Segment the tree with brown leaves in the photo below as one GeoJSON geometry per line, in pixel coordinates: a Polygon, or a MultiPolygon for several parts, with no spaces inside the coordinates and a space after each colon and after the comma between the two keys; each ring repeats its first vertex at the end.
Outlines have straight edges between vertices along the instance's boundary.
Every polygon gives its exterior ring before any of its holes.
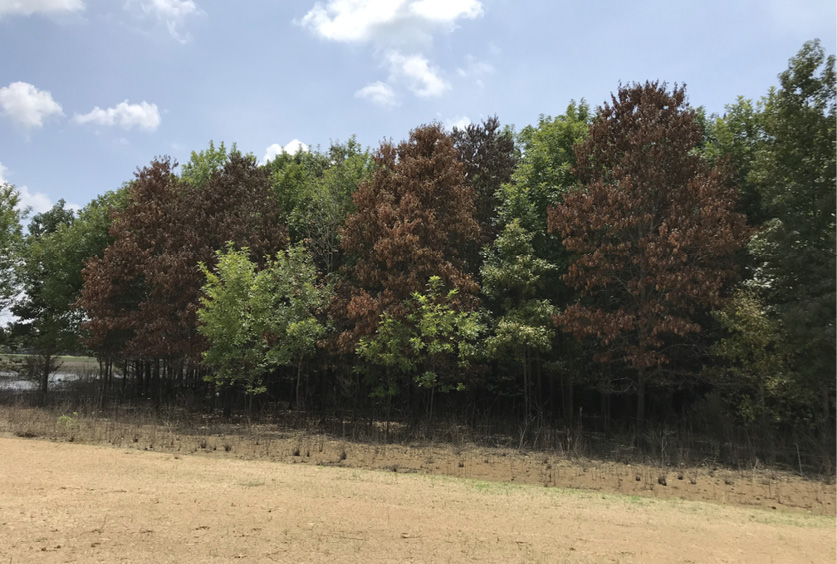
{"type": "Polygon", "coordinates": [[[582,298],[555,317],[556,323],[579,338],[590,337],[598,344],[597,361],[622,363],[634,372],[637,395],[637,425],[644,425],[646,385],[669,360],[666,349],[680,338],[701,331],[695,315],[721,305],[725,289],[736,274],[732,255],[745,243],[747,232],[744,217],[734,211],[737,193],[723,168],[708,168],[694,152],[702,136],[693,110],[688,107],[684,87],[675,87],[670,94],[663,83],[652,82],[620,88],[610,104],[605,103],[589,131],[589,138],[576,148],[578,187],[548,212],[549,229],[561,233],[565,247],[574,255],[564,280],[580,292],[582,298]]]}
{"type": "Polygon", "coordinates": [[[222,168],[213,172],[205,184],[196,185],[183,181],[174,174],[175,163],[166,158],[153,161],[151,165],[139,171],[128,189],[128,202],[124,210],[117,214],[111,227],[114,240],[101,259],[93,258],[84,270],[85,283],[80,303],[89,316],[88,327],[93,347],[112,346],[124,358],[153,359],[197,359],[205,345],[197,330],[196,313],[203,276],[197,264],[215,265],[215,250],[223,248],[230,241],[240,247],[248,247],[255,257],[261,258],[282,248],[288,238],[266,172],[257,165],[254,158],[233,151],[222,168]]]}
{"type": "Polygon", "coordinates": [[[351,260],[336,305],[349,329],[340,337],[344,350],[353,350],[359,338],[374,333],[384,312],[396,320],[404,316],[404,302],[415,292],[422,292],[431,276],[438,276],[446,287],[456,288],[459,303],[468,303],[479,289],[472,277],[465,272],[463,258],[467,249],[478,242],[479,226],[475,219],[474,190],[465,183],[462,166],[452,140],[437,123],[412,130],[409,140],[399,144],[383,143],[374,157],[375,170],[371,179],[360,186],[353,196],[357,210],[347,218],[342,233],[341,245],[351,260]]]}

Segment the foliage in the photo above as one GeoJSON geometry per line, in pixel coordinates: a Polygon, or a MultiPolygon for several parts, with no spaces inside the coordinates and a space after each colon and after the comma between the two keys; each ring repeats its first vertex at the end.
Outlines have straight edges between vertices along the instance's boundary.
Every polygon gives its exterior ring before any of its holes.
{"type": "Polygon", "coordinates": [[[18,271],[19,288],[23,293],[10,309],[16,318],[11,327],[11,335],[17,346],[22,346],[37,354],[30,357],[38,363],[29,367],[39,369],[39,382],[42,399],[46,398],[49,375],[57,368],[55,357],[76,347],[78,316],[72,305],[79,287],[73,284],[73,274],[80,273],[80,264],[74,273],[71,258],[72,250],[67,248],[68,241],[63,237],[63,232],[70,228],[75,219],[74,211],[65,209],[65,202],[60,200],[50,210],[36,215],[32,219],[22,252],[22,262],[18,271]]]}
{"type": "Polygon", "coordinates": [[[703,148],[703,154],[712,165],[729,165],[733,175],[733,182],[739,189],[738,211],[745,214],[750,225],[759,225],[766,219],[757,184],[753,181],[757,156],[767,140],[767,134],[764,129],[763,103],[739,97],[734,104],[726,105],[726,115],[707,121],[705,136],[708,140],[703,148]]]}
{"type": "Polygon", "coordinates": [[[557,268],[546,260],[535,257],[532,243],[533,235],[522,227],[518,219],[507,224],[492,246],[485,254],[485,260],[482,270],[483,285],[482,290],[489,302],[493,320],[492,329],[485,341],[486,351],[489,357],[497,360],[509,359],[518,362],[522,373],[525,410],[530,408],[530,374],[533,355],[549,352],[553,346],[555,332],[552,316],[556,313],[556,309],[549,300],[541,298],[548,277],[557,275],[557,268]]]}
{"type": "Polygon", "coordinates": [[[775,423],[800,419],[815,399],[810,390],[794,385],[789,362],[792,353],[780,322],[768,316],[764,305],[753,291],[744,289],[737,291],[723,309],[714,313],[726,335],[712,346],[712,352],[722,361],[722,365],[708,370],[713,382],[723,390],[743,420],[750,423],[770,421],[775,423]]]}
{"type": "Polygon", "coordinates": [[[791,363],[799,387],[818,389],[822,407],[820,419],[825,430],[831,427],[829,421],[833,415],[829,399],[835,387],[835,293],[835,170],[837,166],[836,128],[837,118],[835,88],[834,55],[826,57],[820,44],[816,41],[805,44],[797,56],[791,59],[788,69],[779,75],[780,88],[769,93],[764,104],[764,129],[769,138],[758,155],[751,176],[758,187],[768,219],[749,245],[757,265],[750,287],[757,288],[768,309],[782,325],[793,357],[791,363]]]}
{"type": "Polygon", "coordinates": [[[181,172],[181,179],[194,187],[200,187],[205,185],[210,179],[212,174],[223,169],[227,162],[230,154],[239,153],[235,144],[233,144],[229,154],[223,142],[216,148],[213,141],[210,140],[208,149],[197,152],[192,151],[190,161],[183,165],[181,172]]]}
{"type": "Polygon", "coordinates": [[[434,276],[429,279],[425,293],[415,292],[405,303],[406,315],[400,321],[387,313],[382,314],[380,323],[374,335],[360,338],[356,351],[358,356],[369,365],[384,369],[384,378],[372,371],[374,385],[372,395],[376,397],[385,397],[399,394],[398,375],[408,376],[419,388],[438,389],[444,392],[465,389],[461,371],[477,356],[476,342],[485,329],[478,313],[457,311],[455,307],[457,291],[455,287],[444,294],[441,277],[434,276]]]}
{"type": "MultiPolygon", "coordinates": [[[[584,297],[556,316],[556,322],[577,337],[592,337],[598,344],[597,360],[604,362],[619,361],[636,370],[640,396],[644,393],[646,372],[669,362],[665,347],[674,338],[700,331],[695,315],[722,304],[724,290],[737,274],[731,258],[747,236],[743,217],[734,212],[735,190],[729,186],[723,170],[707,167],[693,151],[702,136],[692,111],[686,106],[684,89],[675,87],[670,94],[658,82],[621,88],[600,110],[587,141],[576,148],[579,188],[566,195],[562,203],[549,210],[549,228],[562,234],[564,246],[575,255],[564,279],[584,297]]],[[[643,408],[638,405],[638,419],[644,418],[643,408]]]]}
{"type": "Polygon", "coordinates": [[[526,230],[541,238],[545,236],[547,231],[546,218],[548,207],[558,204],[563,196],[577,182],[573,171],[576,161],[574,146],[586,138],[589,124],[592,117],[588,104],[583,100],[578,104],[572,100],[564,114],[556,117],[540,115],[537,126],[527,126],[519,133],[519,142],[523,153],[518,166],[512,174],[511,182],[502,186],[499,213],[501,225],[505,225],[517,218],[526,230]]]}
{"type": "Polygon", "coordinates": [[[112,243],[101,258],[92,258],[84,270],[85,282],[80,304],[90,316],[86,326],[91,336],[91,345],[98,347],[109,341],[116,341],[123,355],[144,358],[197,358],[205,345],[197,331],[196,312],[203,279],[197,263],[214,264],[215,250],[224,247],[228,241],[251,248],[256,256],[264,256],[282,247],[287,239],[265,170],[257,166],[254,157],[231,152],[223,169],[216,170],[204,186],[195,187],[177,177],[173,171],[176,164],[167,159],[155,161],[137,173],[136,178],[129,186],[125,208],[117,214],[111,227],[112,243]]]}
{"type": "Polygon", "coordinates": [[[5,183],[0,183],[0,311],[8,305],[9,301],[15,293],[14,280],[14,269],[17,263],[17,258],[20,244],[22,240],[21,228],[22,212],[17,208],[20,202],[18,193],[12,185],[5,183]]]}
{"type": "Polygon", "coordinates": [[[479,224],[482,244],[490,243],[497,235],[496,218],[498,203],[497,194],[503,184],[509,181],[515,169],[518,157],[512,130],[508,128],[501,129],[499,120],[495,115],[477,124],[470,124],[461,129],[455,127],[451,135],[463,166],[466,183],[473,188],[475,199],[475,218],[479,224]]]}
{"type": "Polygon", "coordinates": [[[319,177],[308,179],[301,188],[296,207],[290,212],[292,231],[306,246],[312,254],[316,265],[327,275],[335,273],[342,263],[342,255],[340,245],[340,230],[349,214],[355,211],[352,195],[360,182],[368,181],[372,167],[371,158],[368,152],[362,149],[353,137],[346,144],[333,144],[329,151],[331,166],[319,177]]]}
{"type": "Polygon", "coordinates": [[[236,250],[231,243],[226,250],[217,252],[217,266],[212,270],[202,263],[201,270],[206,278],[198,316],[200,333],[206,338],[208,345],[202,360],[212,371],[207,378],[220,386],[242,383],[249,394],[257,394],[265,391],[263,378],[268,371],[277,366],[301,365],[303,359],[314,352],[316,343],[325,334],[325,327],[315,315],[327,301],[329,289],[317,284],[317,274],[310,256],[301,244],[280,253],[261,270],[247,257],[248,249],[236,250]]]}
{"type": "Polygon", "coordinates": [[[557,268],[545,260],[535,257],[532,245],[533,234],[525,230],[517,219],[506,226],[486,255],[482,271],[483,281],[482,293],[488,298],[496,323],[493,334],[486,339],[486,346],[490,356],[501,357],[511,351],[518,360],[524,361],[528,349],[545,352],[551,350],[554,328],[551,318],[555,311],[551,303],[544,299],[539,299],[539,295],[548,281],[546,277],[556,274],[557,268]]]}
{"type": "Polygon", "coordinates": [[[409,140],[395,146],[384,142],[374,157],[375,169],[370,180],[362,184],[353,195],[356,211],[347,217],[341,236],[341,245],[352,261],[348,268],[333,309],[347,328],[341,338],[344,349],[353,350],[358,339],[375,331],[384,312],[398,321],[405,317],[404,302],[412,293],[422,290],[430,276],[439,276],[443,283],[458,290],[457,301],[463,304],[472,303],[477,287],[472,277],[465,272],[463,256],[478,240],[479,227],[474,217],[474,192],[464,181],[462,166],[452,141],[437,123],[412,130],[409,140]]]}

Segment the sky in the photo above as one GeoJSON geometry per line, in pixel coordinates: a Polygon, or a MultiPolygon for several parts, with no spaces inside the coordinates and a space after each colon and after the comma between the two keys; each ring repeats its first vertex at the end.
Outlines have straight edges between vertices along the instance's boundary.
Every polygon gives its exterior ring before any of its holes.
{"type": "Polygon", "coordinates": [[[79,207],[106,191],[117,189],[156,156],[169,155],[182,163],[213,140],[254,154],[263,162],[281,152],[327,146],[352,136],[373,149],[384,139],[403,140],[415,126],[436,121],[450,127],[495,116],[518,129],[538,121],[539,114],[559,115],[574,98],[598,106],[622,84],[658,80],[686,85],[690,103],[719,114],[739,96],[758,98],[765,94],[805,41],[819,37],[828,54],[835,54],[837,11],[834,0],[573,1],[449,0],[0,0],[0,180],[16,185],[26,206],[39,213],[60,199],[79,207]]]}

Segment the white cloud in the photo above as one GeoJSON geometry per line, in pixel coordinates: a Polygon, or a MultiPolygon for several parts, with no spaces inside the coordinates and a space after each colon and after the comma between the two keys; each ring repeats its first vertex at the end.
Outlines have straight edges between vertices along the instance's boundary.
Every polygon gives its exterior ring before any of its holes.
{"type": "Polygon", "coordinates": [[[36,13],[47,14],[55,14],[65,12],[79,11],[84,9],[84,2],[81,0],[0,0],[0,17],[7,15],[21,15],[28,16],[36,13]]]}
{"type": "Polygon", "coordinates": [[[263,164],[272,160],[279,155],[283,153],[287,153],[291,155],[295,155],[299,152],[308,152],[308,146],[297,139],[294,139],[284,146],[275,143],[266,148],[265,154],[262,160],[263,164]]]}
{"type": "Polygon", "coordinates": [[[126,130],[136,127],[149,132],[156,130],[162,121],[156,104],[150,104],[144,101],[138,104],[132,104],[125,100],[114,107],[103,109],[97,106],[90,112],[86,114],[77,114],[73,117],[73,121],[80,124],[91,123],[104,126],[118,126],[126,130]]]}
{"type": "Polygon", "coordinates": [[[202,13],[193,0],[141,0],[141,8],[143,12],[153,17],[165,25],[171,36],[178,41],[182,43],[188,42],[191,37],[187,34],[182,34],[179,30],[187,18],[202,13]]]}
{"type": "Polygon", "coordinates": [[[63,115],[62,107],[52,97],[50,92],[39,90],[31,84],[23,82],[13,82],[9,86],[0,88],[0,106],[4,114],[26,130],[42,127],[45,119],[53,115],[63,115]]]}
{"type": "Polygon", "coordinates": [[[458,129],[463,130],[473,122],[466,116],[461,116],[459,117],[452,118],[444,121],[445,128],[448,130],[452,130],[454,127],[458,129]]]}
{"type": "MultiPolygon", "coordinates": [[[[31,192],[27,186],[14,186],[19,195],[19,202],[16,208],[24,212],[28,209],[33,213],[42,213],[51,209],[53,205],[52,201],[46,194],[39,192],[31,192]]],[[[6,177],[8,171],[7,167],[0,163],[0,184],[6,183],[10,183],[6,177]]],[[[80,209],[80,206],[73,204],[67,204],[66,207],[76,210],[80,209]]]]}
{"type": "Polygon", "coordinates": [[[451,87],[439,74],[438,69],[431,67],[428,60],[421,55],[414,55],[406,56],[396,51],[392,51],[387,54],[387,59],[392,77],[398,80],[404,80],[412,92],[419,97],[438,97],[451,87]]]}
{"type": "Polygon", "coordinates": [[[377,81],[366,86],[355,92],[355,97],[367,99],[376,104],[387,107],[393,106],[397,104],[395,93],[391,86],[381,81],[377,81]]]}
{"type": "Polygon", "coordinates": [[[457,69],[457,73],[460,77],[473,80],[476,86],[480,88],[484,88],[484,79],[486,76],[494,73],[495,69],[492,65],[486,62],[478,60],[471,55],[467,55],[466,60],[466,65],[457,69]]]}
{"type": "Polygon", "coordinates": [[[482,3],[478,0],[330,0],[325,3],[319,2],[297,23],[325,39],[344,42],[363,42],[372,41],[388,45],[416,41],[428,41],[435,30],[451,31],[459,18],[473,19],[483,14],[482,3]]]}
{"type": "Polygon", "coordinates": [[[401,83],[419,97],[437,97],[451,87],[422,52],[431,45],[434,33],[454,31],[459,20],[476,19],[484,14],[482,0],[327,0],[318,2],[296,23],[322,38],[330,41],[356,43],[373,43],[376,56],[390,72],[389,80],[373,82],[355,92],[356,97],[368,99],[381,106],[396,105],[396,94],[394,87],[401,83]],[[417,53],[408,57],[400,53],[409,50],[417,53]]]}
{"type": "Polygon", "coordinates": [[[461,17],[473,19],[483,14],[483,10],[481,2],[477,0],[420,0],[410,4],[410,10],[414,13],[429,20],[444,22],[452,22],[461,17]]]}
{"type": "Polygon", "coordinates": [[[30,192],[27,186],[16,187],[20,196],[19,209],[31,208],[32,213],[42,213],[51,209],[53,205],[50,199],[46,194],[39,192],[34,193],[30,192]]]}

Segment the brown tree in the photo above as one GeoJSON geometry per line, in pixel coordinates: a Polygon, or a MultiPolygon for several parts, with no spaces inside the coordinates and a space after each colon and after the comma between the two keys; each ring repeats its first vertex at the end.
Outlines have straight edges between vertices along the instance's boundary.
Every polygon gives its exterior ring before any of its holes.
{"type": "Polygon", "coordinates": [[[702,136],[693,111],[687,105],[684,87],[675,87],[670,94],[663,83],[649,83],[620,88],[610,104],[605,103],[589,130],[589,138],[576,149],[579,186],[548,212],[549,229],[561,233],[565,247],[574,255],[564,280],[580,292],[582,298],[555,317],[556,323],[579,338],[592,337],[598,345],[597,361],[625,363],[635,373],[638,427],[644,425],[646,385],[670,359],[665,348],[677,340],[701,329],[696,320],[698,313],[720,306],[724,290],[737,273],[732,258],[747,238],[744,216],[734,212],[737,193],[723,168],[708,168],[694,152],[702,136]]]}
{"type": "Polygon", "coordinates": [[[253,159],[233,151],[222,169],[214,171],[206,183],[199,185],[184,182],[173,173],[175,163],[166,158],[153,161],[150,166],[138,171],[128,190],[128,204],[114,219],[110,230],[114,240],[101,259],[93,258],[84,270],[85,284],[79,304],[87,313],[92,346],[118,350],[122,358],[157,359],[196,359],[205,345],[197,330],[196,313],[200,289],[204,280],[197,263],[214,264],[216,250],[224,247],[228,241],[250,249],[255,257],[261,258],[283,247],[288,237],[266,173],[253,159]]]}
{"type": "Polygon", "coordinates": [[[431,276],[439,276],[447,287],[458,289],[461,303],[472,300],[478,289],[472,277],[464,272],[463,256],[467,249],[478,241],[479,227],[474,217],[474,191],[465,183],[462,167],[452,140],[437,123],[412,130],[409,140],[397,145],[383,143],[374,157],[375,170],[371,179],[360,186],[353,196],[357,210],[346,219],[340,243],[352,262],[346,270],[334,310],[348,328],[340,338],[345,350],[352,350],[360,337],[374,332],[384,311],[397,320],[403,315],[403,303],[413,292],[422,291],[431,276]]]}

